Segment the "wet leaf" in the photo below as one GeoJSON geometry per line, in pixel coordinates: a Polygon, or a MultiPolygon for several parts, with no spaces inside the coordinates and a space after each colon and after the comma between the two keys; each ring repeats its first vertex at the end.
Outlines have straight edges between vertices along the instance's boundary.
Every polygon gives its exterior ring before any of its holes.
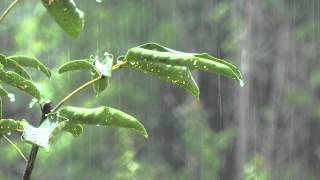
{"type": "Polygon", "coordinates": [[[198,97],[199,95],[199,89],[191,74],[190,70],[186,67],[175,66],[162,64],[160,63],[153,63],[142,61],[138,61],[140,62],[129,63],[128,66],[142,71],[147,74],[150,74],[160,79],[171,83],[181,88],[182,88],[188,92],[192,95],[198,97]]]}
{"type": "Polygon", "coordinates": [[[9,58],[7,58],[3,55],[0,54],[0,64],[2,64],[5,69],[8,70],[13,71],[20,75],[21,76],[27,79],[31,79],[30,75],[24,70],[22,66],[15,61],[9,58]]]}
{"type": "Polygon", "coordinates": [[[37,59],[32,57],[22,56],[11,56],[7,58],[10,59],[11,59],[18,63],[20,65],[26,67],[31,67],[41,71],[49,78],[51,77],[51,73],[49,68],[45,66],[42,62],[37,59]]]}
{"type": "Polygon", "coordinates": [[[125,59],[130,62],[140,62],[142,61],[152,63],[158,63],[175,66],[187,67],[191,70],[200,70],[220,74],[239,81],[242,82],[242,77],[239,70],[233,65],[225,61],[211,56],[207,54],[201,54],[187,53],[176,51],[160,45],[153,43],[148,43],[131,49],[126,53],[125,59]]]}
{"type": "Polygon", "coordinates": [[[95,67],[93,63],[87,59],[82,59],[84,60],[75,60],[69,61],[65,63],[61,66],[58,69],[58,73],[60,74],[71,71],[82,70],[88,70],[94,73],[99,74],[99,72],[95,67]]]}
{"type": "Polygon", "coordinates": [[[5,96],[7,96],[9,94],[0,84],[0,97],[5,96]]]}
{"type": "Polygon", "coordinates": [[[84,23],[84,18],[83,20],[84,13],[77,8],[75,2],[72,0],[42,0],[43,5],[47,8],[48,11],[51,16],[60,26],[60,27],[72,37],[77,38],[83,29],[84,23]]]}
{"type": "Polygon", "coordinates": [[[60,123],[59,124],[59,129],[63,131],[65,131],[70,133],[75,137],[79,137],[83,132],[83,128],[81,124],[76,124],[72,123],[71,124],[69,120],[65,120],[67,121],[64,121],[60,123]]]}
{"type": "Polygon", "coordinates": [[[19,131],[20,132],[24,130],[28,123],[24,120],[5,119],[0,119],[0,134],[4,134],[11,133],[19,131]]]}
{"type": "MultiPolygon", "coordinates": [[[[97,95],[98,95],[102,92],[107,88],[109,84],[109,79],[111,78],[107,77],[102,77],[102,78],[93,84],[94,90],[97,95]]],[[[93,74],[92,77],[94,79],[100,76],[99,74],[93,74]]]]}
{"type": "Polygon", "coordinates": [[[58,127],[59,123],[58,119],[54,116],[50,115],[52,116],[47,116],[49,117],[45,119],[38,128],[36,128],[29,124],[27,124],[22,135],[22,139],[27,142],[38,145],[39,146],[45,148],[46,151],[49,151],[49,140],[54,130],[58,127]]]}
{"type": "Polygon", "coordinates": [[[147,133],[143,125],[135,118],[119,110],[108,107],[102,107],[91,109],[75,107],[64,107],[59,111],[59,115],[69,119],[70,122],[77,124],[85,124],[94,125],[109,126],[122,127],[131,129],[135,130],[141,134],[146,137],[148,137],[147,133]]]}
{"type": "Polygon", "coordinates": [[[36,87],[31,81],[26,79],[22,77],[16,73],[11,71],[5,71],[5,70],[0,68],[0,80],[6,83],[23,91],[39,100],[41,99],[39,90],[36,87]]]}
{"type": "Polygon", "coordinates": [[[103,76],[100,80],[95,83],[94,84],[94,89],[97,95],[98,95],[102,92],[108,87],[110,78],[112,73],[113,57],[112,55],[106,52],[104,55],[104,58],[101,62],[97,56],[95,60],[94,59],[94,64],[96,68],[99,72],[100,74],[93,73],[92,78],[94,79],[98,77],[101,73],[103,76]]]}

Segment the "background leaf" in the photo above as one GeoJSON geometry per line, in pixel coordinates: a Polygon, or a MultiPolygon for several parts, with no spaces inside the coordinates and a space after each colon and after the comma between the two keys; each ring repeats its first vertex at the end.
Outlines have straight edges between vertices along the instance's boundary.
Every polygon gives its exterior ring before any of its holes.
{"type": "Polygon", "coordinates": [[[126,128],[133,129],[142,134],[143,136],[148,137],[148,135],[145,129],[141,123],[135,118],[121,111],[108,107],[102,107],[91,109],[75,107],[72,107],[68,106],[70,107],[65,107],[59,111],[59,115],[69,119],[70,122],[78,124],[88,124],[92,125],[111,126],[122,127],[126,128]]]}
{"type": "Polygon", "coordinates": [[[72,0],[42,0],[43,5],[45,6],[50,14],[65,32],[67,32],[71,37],[76,38],[77,38],[83,29],[84,23],[83,16],[84,16],[83,12],[79,10],[76,6],[75,2],[72,0]]]}

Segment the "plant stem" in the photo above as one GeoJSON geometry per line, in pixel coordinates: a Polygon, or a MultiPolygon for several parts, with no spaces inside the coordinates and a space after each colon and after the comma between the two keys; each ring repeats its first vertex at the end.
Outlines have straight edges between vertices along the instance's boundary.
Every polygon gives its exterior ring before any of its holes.
{"type": "Polygon", "coordinates": [[[10,140],[7,136],[3,135],[2,136],[4,139],[5,137],[5,140],[9,142],[19,154],[27,163],[27,159],[23,153],[17,145],[10,140]]]}
{"type": "Polygon", "coordinates": [[[18,4],[19,0],[14,0],[9,6],[3,13],[0,17],[0,24],[3,20],[8,14],[15,6],[16,5],[18,4]]]}
{"type": "MultiPolygon", "coordinates": [[[[70,93],[57,104],[52,110],[52,112],[54,112],[58,110],[62,105],[74,95],[86,87],[90,85],[103,78],[105,77],[101,74],[100,75],[100,76],[96,78],[85,83],[70,93]]],[[[112,66],[112,71],[116,70],[117,69],[122,68],[120,67],[126,64],[126,62],[121,62],[123,63],[116,64],[112,66]]]]}
{"type": "MultiPolygon", "coordinates": [[[[39,148],[40,147],[34,144],[33,143],[28,159],[27,163],[22,179],[25,180],[30,180],[34,166],[36,159],[39,148]]],[[[46,119],[47,114],[51,112],[51,108],[50,103],[48,103],[44,105],[42,109],[41,107],[42,115],[39,125],[46,119]]]]}

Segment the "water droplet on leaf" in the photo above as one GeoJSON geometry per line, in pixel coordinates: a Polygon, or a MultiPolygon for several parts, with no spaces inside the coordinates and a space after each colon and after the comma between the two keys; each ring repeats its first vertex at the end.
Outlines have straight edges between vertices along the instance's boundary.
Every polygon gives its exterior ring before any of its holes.
{"type": "Polygon", "coordinates": [[[15,100],[15,95],[11,93],[10,93],[7,95],[11,102],[14,102],[15,100]]]}

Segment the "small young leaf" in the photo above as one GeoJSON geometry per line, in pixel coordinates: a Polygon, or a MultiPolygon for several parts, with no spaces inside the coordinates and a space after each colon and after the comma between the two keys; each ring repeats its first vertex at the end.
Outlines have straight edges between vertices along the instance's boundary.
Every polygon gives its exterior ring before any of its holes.
{"type": "MultiPolygon", "coordinates": [[[[103,76],[102,78],[93,84],[94,90],[96,93],[98,95],[108,87],[109,83],[109,79],[110,79],[109,77],[105,77],[103,76]]],[[[92,77],[94,79],[100,76],[101,75],[95,74],[93,74],[92,77]]]]}
{"type": "Polygon", "coordinates": [[[27,79],[31,79],[30,75],[22,68],[22,66],[15,61],[9,58],[7,58],[3,55],[0,54],[0,65],[1,63],[6,70],[10,70],[15,72],[21,76],[27,79]]]}
{"type": "Polygon", "coordinates": [[[59,124],[59,128],[63,131],[65,131],[71,133],[74,137],[78,137],[83,133],[83,129],[82,125],[78,124],[75,124],[68,121],[70,120],[65,120],[67,121],[64,121],[60,123],[59,124]]]}
{"type": "Polygon", "coordinates": [[[143,61],[151,63],[159,63],[176,66],[187,67],[191,70],[199,70],[206,71],[223,75],[233,79],[235,79],[241,82],[242,81],[242,77],[239,70],[233,65],[227,62],[217,58],[215,58],[207,54],[201,54],[187,53],[176,51],[154,43],[149,43],[130,49],[127,53],[125,59],[130,62],[139,62],[143,61]]]}
{"type": "Polygon", "coordinates": [[[5,119],[0,119],[0,134],[12,133],[13,132],[20,131],[24,131],[24,130],[28,123],[24,120],[5,119]]]}
{"type": "Polygon", "coordinates": [[[83,19],[84,13],[77,8],[75,2],[72,0],[42,0],[43,5],[46,7],[50,15],[51,15],[64,31],[68,33],[71,37],[76,38],[77,38],[83,29],[84,24],[84,20],[83,19]]]}
{"type": "Polygon", "coordinates": [[[158,63],[151,63],[143,61],[138,61],[140,62],[134,62],[128,63],[128,67],[133,67],[137,69],[142,71],[147,74],[150,74],[157,77],[162,80],[169,82],[177,86],[182,88],[194,96],[197,97],[199,96],[199,89],[191,74],[190,70],[186,67],[175,66],[162,64],[158,63]]]}
{"type": "Polygon", "coordinates": [[[97,95],[98,95],[108,87],[110,78],[112,73],[113,57],[114,56],[110,54],[106,52],[105,51],[104,56],[105,57],[101,62],[98,56],[96,56],[94,60],[94,64],[96,68],[100,73],[99,74],[95,73],[91,76],[93,76],[93,79],[98,77],[101,73],[103,76],[100,80],[95,83],[94,84],[94,89],[97,95]]]}
{"type": "Polygon", "coordinates": [[[45,66],[42,62],[37,59],[32,57],[20,56],[11,56],[7,58],[10,59],[11,59],[18,63],[18,64],[22,66],[36,68],[36,69],[41,71],[49,78],[51,77],[51,73],[49,68],[45,66]]]}
{"type": "Polygon", "coordinates": [[[45,148],[46,151],[49,151],[49,140],[53,131],[58,127],[59,123],[59,121],[51,116],[47,118],[41,123],[40,127],[36,128],[29,124],[27,125],[26,126],[22,135],[22,138],[24,141],[32,143],[42,147],[45,148]]]}
{"type": "Polygon", "coordinates": [[[3,71],[5,70],[0,68],[0,80],[23,91],[36,98],[40,100],[41,99],[39,90],[36,87],[32,82],[22,77],[16,73],[11,71],[3,71]]]}
{"type": "Polygon", "coordinates": [[[99,74],[99,72],[95,67],[92,62],[91,63],[88,59],[85,59],[81,60],[75,60],[69,61],[65,63],[61,66],[58,69],[58,73],[60,74],[71,71],[80,70],[89,70],[94,73],[99,74]]]}
{"type": "Polygon", "coordinates": [[[74,107],[65,107],[59,111],[59,115],[69,119],[70,122],[78,124],[88,124],[92,125],[111,126],[122,127],[136,130],[137,131],[146,137],[148,137],[147,133],[143,125],[135,118],[119,110],[108,107],[102,107],[91,109],[82,108],[74,107]]]}

